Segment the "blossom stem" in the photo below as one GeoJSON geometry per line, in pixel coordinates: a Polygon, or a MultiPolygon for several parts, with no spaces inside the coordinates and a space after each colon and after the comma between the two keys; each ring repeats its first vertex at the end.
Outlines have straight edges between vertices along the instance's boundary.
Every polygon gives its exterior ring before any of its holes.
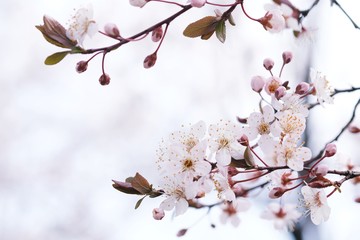
{"type": "Polygon", "coordinates": [[[298,187],[304,184],[303,182],[298,183],[300,184],[295,185],[295,186],[284,190],[284,193],[288,191],[290,191],[297,188],[298,187]]]}
{"type": "Polygon", "coordinates": [[[254,155],[267,167],[269,166],[258,156],[258,155],[253,149],[250,145],[249,148],[254,155]]]}
{"type": "Polygon", "coordinates": [[[219,7],[230,7],[238,4],[240,4],[236,2],[231,4],[222,4],[214,3],[206,1],[206,4],[219,7]]]}
{"type": "Polygon", "coordinates": [[[257,176],[242,180],[234,181],[232,185],[234,185],[238,183],[241,183],[251,181],[257,179],[266,175],[270,173],[270,171],[267,171],[257,176]]]}
{"type": "Polygon", "coordinates": [[[250,19],[251,20],[259,22],[261,21],[258,19],[252,18],[254,17],[249,16],[244,7],[243,1],[240,2],[240,3],[242,10],[246,17],[250,19]]]}
{"type": "Polygon", "coordinates": [[[163,35],[157,48],[155,51],[155,53],[157,53],[160,47],[161,46],[164,39],[166,35],[168,29],[169,23],[166,23],[166,24],[163,35]]]}

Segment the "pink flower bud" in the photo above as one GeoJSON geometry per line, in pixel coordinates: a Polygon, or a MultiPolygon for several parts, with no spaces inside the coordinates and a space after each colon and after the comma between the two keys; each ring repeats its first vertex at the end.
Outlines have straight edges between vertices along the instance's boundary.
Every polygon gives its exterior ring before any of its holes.
{"type": "Polygon", "coordinates": [[[281,197],[281,196],[285,193],[286,189],[279,187],[274,187],[269,193],[269,198],[274,199],[281,197]]]}
{"type": "Polygon", "coordinates": [[[284,95],[285,97],[286,92],[286,88],[283,86],[281,86],[277,88],[275,92],[275,96],[277,100],[281,99],[284,95]]]}
{"type": "Polygon", "coordinates": [[[309,84],[305,82],[300,82],[302,83],[299,83],[296,87],[295,93],[301,95],[302,95],[308,92],[310,88],[310,85],[309,84]]]}
{"type": "Polygon", "coordinates": [[[325,157],[331,157],[335,155],[337,150],[337,148],[335,144],[334,143],[330,143],[326,145],[325,150],[325,157]]]}
{"type": "Polygon", "coordinates": [[[327,173],[329,169],[327,165],[322,164],[317,166],[310,172],[310,177],[323,176],[325,176],[327,173]]]}
{"type": "Polygon", "coordinates": [[[262,90],[265,84],[265,79],[263,77],[259,76],[254,76],[251,80],[251,86],[254,91],[260,93],[262,90]]]}
{"type": "Polygon", "coordinates": [[[103,85],[108,85],[110,83],[110,79],[109,75],[105,73],[106,74],[101,75],[101,77],[99,79],[100,84],[103,85]]]}
{"type": "Polygon", "coordinates": [[[359,133],[360,132],[360,128],[356,126],[352,125],[348,127],[348,130],[352,133],[359,133]]]}
{"type": "Polygon", "coordinates": [[[281,82],[280,78],[272,76],[273,77],[268,78],[266,81],[265,86],[264,88],[266,92],[270,95],[274,93],[275,93],[276,90],[281,86],[281,82]]]}
{"type": "Polygon", "coordinates": [[[76,71],[79,73],[85,72],[87,70],[88,62],[86,61],[81,61],[77,63],[76,67],[76,71]]]}
{"type": "Polygon", "coordinates": [[[149,0],[129,0],[129,3],[133,6],[142,8],[149,0]]]}
{"type": "Polygon", "coordinates": [[[243,124],[247,124],[247,118],[245,118],[237,117],[237,121],[243,124]]]}
{"type": "Polygon", "coordinates": [[[152,37],[151,37],[153,42],[157,42],[160,41],[163,35],[163,31],[162,26],[161,26],[157,28],[152,31],[152,37]]]}
{"type": "Polygon", "coordinates": [[[358,203],[360,203],[360,197],[356,197],[358,198],[355,198],[355,202],[358,203]]]}
{"type": "Polygon", "coordinates": [[[153,54],[147,56],[144,61],[143,64],[144,68],[150,68],[154,66],[156,62],[157,58],[157,55],[155,51],[153,54]]]}
{"type": "Polygon", "coordinates": [[[307,185],[312,188],[324,188],[328,187],[333,186],[333,182],[330,180],[321,176],[317,176],[317,177],[311,180],[307,185]]]}
{"type": "Polygon", "coordinates": [[[264,58],[263,65],[265,69],[270,71],[273,67],[274,65],[274,61],[272,59],[268,58],[266,58],[265,60],[264,58]]]}
{"type": "Polygon", "coordinates": [[[249,146],[249,141],[248,137],[244,134],[239,138],[241,139],[238,139],[238,141],[241,145],[245,146],[249,146]]]}
{"type": "Polygon", "coordinates": [[[284,64],[287,64],[291,62],[293,56],[291,52],[290,51],[286,51],[284,52],[283,52],[282,56],[284,64]]]}
{"type": "Polygon", "coordinates": [[[104,27],[105,34],[106,34],[111,37],[116,38],[120,36],[120,32],[118,28],[115,24],[111,23],[107,23],[104,27]]]}
{"type": "Polygon", "coordinates": [[[181,231],[180,229],[176,235],[178,237],[184,236],[186,233],[188,229],[181,229],[181,231]]]}
{"type": "Polygon", "coordinates": [[[200,8],[204,6],[206,2],[206,0],[191,0],[191,5],[194,7],[200,8]]]}
{"type": "Polygon", "coordinates": [[[152,212],[153,216],[153,217],[155,220],[159,220],[163,219],[163,218],[165,215],[165,213],[163,209],[158,208],[154,208],[152,212]]]}

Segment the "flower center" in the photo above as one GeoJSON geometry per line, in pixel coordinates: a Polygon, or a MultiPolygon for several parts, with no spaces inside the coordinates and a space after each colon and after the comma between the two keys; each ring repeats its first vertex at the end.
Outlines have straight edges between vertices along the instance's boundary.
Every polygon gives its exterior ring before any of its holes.
{"type": "Polygon", "coordinates": [[[320,197],[320,192],[317,192],[314,197],[314,204],[319,207],[321,207],[323,204],[320,197]]]}
{"type": "Polygon", "coordinates": [[[221,138],[219,141],[219,145],[220,143],[219,149],[227,147],[229,143],[229,140],[225,138],[221,138]]]}
{"type": "Polygon", "coordinates": [[[280,218],[284,218],[286,216],[286,212],[282,210],[284,209],[280,208],[280,209],[276,214],[275,212],[276,217],[280,218]]]}
{"type": "Polygon", "coordinates": [[[192,159],[188,158],[184,160],[183,163],[183,172],[185,171],[194,170],[194,164],[192,159]]]}
{"type": "Polygon", "coordinates": [[[268,123],[262,122],[262,124],[261,122],[257,128],[258,131],[260,135],[269,134],[270,132],[270,127],[268,123]]]}
{"type": "Polygon", "coordinates": [[[186,149],[189,153],[190,151],[196,144],[197,143],[195,139],[191,138],[189,138],[185,143],[186,149]]]}

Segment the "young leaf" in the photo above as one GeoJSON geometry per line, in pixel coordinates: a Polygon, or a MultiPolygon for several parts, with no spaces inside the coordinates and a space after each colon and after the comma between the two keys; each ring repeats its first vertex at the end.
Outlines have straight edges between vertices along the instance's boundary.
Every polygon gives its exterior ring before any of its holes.
{"type": "Polygon", "coordinates": [[[132,187],[131,183],[127,182],[123,182],[115,180],[111,180],[115,183],[112,186],[119,191],[128,194],[133,194],[142,195],[141,193],[132,187]]]}
{"type": "Polygon", "coordinates": [[[228,19],[229,23],[233,26],[235,26],[236,25],[233,17],[231,13],[228,19]]]}
{"type": "Polygon", "coordinates": [[[184,31],[183,34],[187,37],[193,38],[197,37],[201,37],[202,39],[206,40],[211,37],[211,36],[215,30],[218,20],[218,18],[214,16],[207,16],[203,18],[188,25],[184,31]]]}
{"type": "Polygon", "coordinates": [[[253,156],[249,147],[246,147],[244,154],[245,161],[248,166],[248,167],[252,167],[255,166],[254,160],[253,156]]]}
{"type": "Polygon", "coordinates": [[[142,194],[147,194],[151,192],[152,191],[152,187],[149,183],[143,176],[138,173],[136,173],[136,174],[132,180],[131,183],[132,187],[138,191],[142,194]]]}
{"type": "Polygon", "coordinates": [[[226,30],[225,21],[220,21],[216,26],[216,36],[220,42],[224,43],[226,39],[226,30]]]}
{"type": "Polygon", "coordinates": [[[146,196],[145,194],[145,196],[138,200],[135,206],[135,209],[137,209],[141,204],[143,200],[146,196]]]}
{"type": "Polygon", "coordinates": [[[66,55],[70,53],[70,51],[65,51],[61,52],[58,52],[53,54],[49,56],[45,59],[45,64],[48,65],[54,65],[60,62],[66,55]]]}

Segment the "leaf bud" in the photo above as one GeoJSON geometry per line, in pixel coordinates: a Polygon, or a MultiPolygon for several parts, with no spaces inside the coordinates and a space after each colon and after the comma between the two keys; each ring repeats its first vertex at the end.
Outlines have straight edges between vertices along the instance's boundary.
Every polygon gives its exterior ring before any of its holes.
{"type": "Polygon", "coordinates": [[[103,73],[99,79],[100,84],[103,85],[108,85],[110,82],[110,76],[108,74],[104,73],[104,75],[103,73]]]}
{"type": "Polygon", "coordinates": [[[157,53],[155,52],[152,54],[147,56],[144,61],[143,64],[144,68],[148,69],[149,68],[153,67],[155,65],[157,58],[157,53]]]}
{"type": "Polygon", "coordinates": [[[263,64],[264,68],[269,71],[273,68],[274,64],[274,61],[272,59],[268,58],[266,58],[265,60],[264,58],[263,64]]]}
{"type": "Polygon", "coordinates": [[[88,66],[88,62],[86,61],[79,61],[76,65],[76,71],[79,73],[85,72],[86,71],[88,66]]]}

